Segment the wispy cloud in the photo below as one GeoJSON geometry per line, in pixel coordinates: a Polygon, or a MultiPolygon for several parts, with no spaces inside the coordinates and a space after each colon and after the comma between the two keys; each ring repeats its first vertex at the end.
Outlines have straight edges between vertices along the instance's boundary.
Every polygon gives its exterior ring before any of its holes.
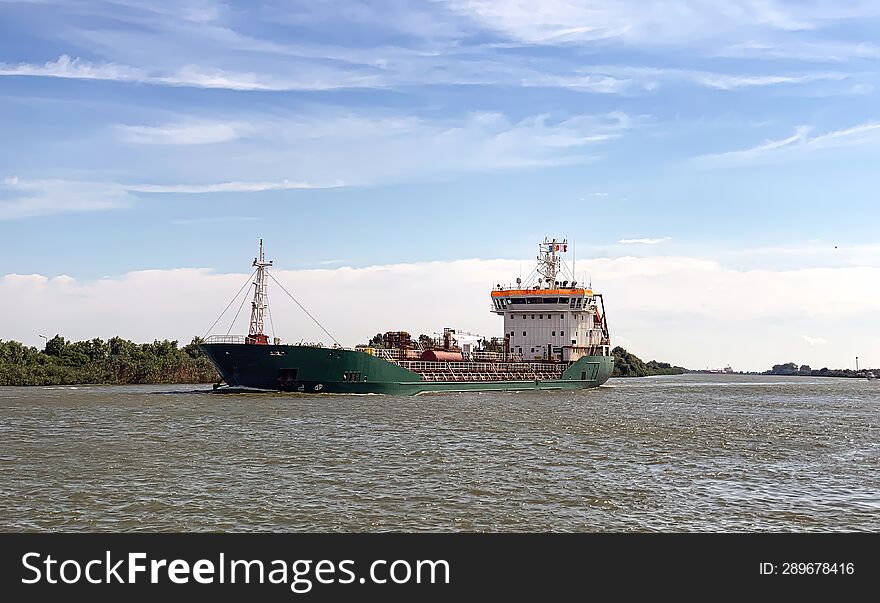
{"type": "Polygon", "coordinates": [[[636,0],[618,0],[614,2],[603,2],[599,0],[547,0],[537,3],[526,0],[451,0],[447,3],[452,9],[471,18],[477,23],[510,39],[529,44],[581,44],[607,40],[616,40],[633,45],[657,46],[674,44],[679,46],[710,42],[763,32],[790,32],[816,29],[829,22],[878,17],[880,8],[870,2],[858,2],[845,5],[829,0],[818,0],[808,3],[788,2],[784,0],[731,0],[722,3],[685,0],[674,4],[636,0]]]}
{"type": "Polygon", "coordinates": [[[811,346],[818,346],[825,345],[829,342],[825,338],[802,335],[801,337],[805,342],[811,346]]]}
{"type": "Polygon", "coordinates": [[[143,82],[149,80],[147,75],[142,69],[111,63],[94,63],[62,54],[57,60],[46,62],[42,64],[20,63],[16,64],[0,63],[0,76],[28,76],[75,79],[123,81],[136,82],[143,82]]]}
{"type": "Polygon", "coordinates": [[[337,188],[345,185],[342,181],[323,185],[296,181],[282,180],[271,182],[247,182],[235,181],[199,184],[135,184],[123,185],[130,192],[149,193],[203,194],[207,193],[257,192],[305,189],[314,189],[337,188]]]}
{"type": "Polygon", "coordinates": [[[58,180],[22,180],[16,177],[7,177],[0,184],[0,194],[5,190],[7,194],[0,197],[0,220],[9,220],[61,213],[103,211],[129,207],[135,200],[125,189],[115,185],[101,186],[95,183],[58,180]]]}
{"type": "Polygon", "coordinates": [[[138,181],[124,181],[84,165],[95,177],[88,182],[65,179],[8,179],[5,187],[24,192],[21,196],[0,201],[0,217],[7,219],[62,212],[85,211],[126,207],[142,194],[205,194],[305,190],[383,184],[454,174],[589,163],[598,159],[600,149],[639,125],[642,119],[618,112],[561,117],[537,115],[513,121],[501,113],[472,113],[461,117],[429,119],[410,115],[369,115],[346,112],[320,112],[313,114],[246,115],[242,120],[199,121],[183,119],[170,125],[127,125],[117,128],[114,138],[139,144],[118,146],[118,155],[126,164],[151,166],[148,171],[138,170],[138,181]],[[229,180],[205,181],[204,174],[224,173],[229,180]],[[168,173],[175,173],[177,181],[167,182],[168,173]],[[208,143],[224,142],[222,148],[208,143]],[[245,130],[247,139],[238,137],[245,130]]]}
{"type": "Polygon", "coordinates": [[[121,125],[117,127],[122,138],[127,141],[138,144],[176,145],[189,145],[212,144],[226,142],[237,139],[240,135],[239,128],[236,124],[222,123],[194,122],[196,123],[188,123],[168,124],[157,126],[129,125],[121,125]]]}
{"type": "Polygon", "coordinates": [[[251,222],[260,221],[261,218],[254,216],[213,216],[209,217],[204,217],[189,219],[176,219],[171,221],[172,224],[185,226],[188,225],[196,225],[223,222],[251,222]]]}
{"type": "Polygon", "coordinates": [[[782,41],[749,41],[732,44],[712,52],[717,56],[724,57],[756,59],[762,60],[783,59],[790,59],[808,62],[823,63],[837,63],[849,61],[866,59],[871,60],[880,59],[880,46],[873,43],[829,40],[786,40],[782,41]]]}
{"type": "Polygon", "coordinates": [[[0,220],[9,220],[54,214],[102,211],[127,208],[137,201],[135,193],[163,193],[186,194],[223,193],[233,192],[252,193],[267,191],[327,188],[342,186],[342,184],[314,185],[304,182],[281,181],[275,182],[230,182],[199,184],[122,184],[113,182],[80,181],[61,179],[50,179],[28,180],[15,177],[7,177],[0,184],[0,193],[7,192],[0,197],[0,220]]]}
{"type": "Polygon", "coordinates": [[[187,65],[171,71],[151,70],[109,62],[96,63],[62,54],[57,60],[41,64],[23,63],[0,63],[0,76],[22,76],[126,82],[153,85],[246,91],[309,91],[348,88],[379,88],[388,86],[376,78],[333,70],[314,74],[310,77],[299,77],[275,73],[238,71],[195,65],[187,65]]]}
{"type": "Polygon", "coordinates": [[[393,53],[401,55],[395,63],[366,66],[346,63],[329,65],[317,59],[291,65],[278,66],[274,69],[256,64],[253,71],[237,71],[219,67],[191,64],[172,69],[149,69],[113,63],[95,63],[63,55],[56,60],[41,64],[21,63],[16,64],[0,63],[0,76],[23,76],[112,81],[153,85],[258,92],[319,91],[345,89],[391,89],[418,86],[447,85],[487,85],[535,88],[558,88],[597,94],[624,94],[652,92],[663,82],[675,81],[727,91],[759,87],[804,84],[823,81],[840,81],[853,76],[845,73],[831,72],[749,74],[628,65],[593,65],[587,68],[577,63],[536,59],[531,62],[534,66],[499,55],[485,54],[478,59],[471,55],[458,56],[454,50],[448,54],[429,54],[397,49],[393,53]]]}
{"type": "MultiPolygon", "coordinates": [[[[169,148],[152,148],[145,145],[137,149],[139,162],[149,162],[154,171],[173,170],[180,172],[179,166],[194,162],[212,164],[212,173],[224,173],[233,183],[137,187],[140,192],[222,192],[228,190],[274,189],[342,185],[370,185],[515,169],[538,169],[549,166],[581,164],[596,161],[614,142],[642,125],[646,118],[615,112],[593,115],[535,115],[514,120],[499,112],[477,112],[456,116],[396,114],[385,111],[362,112],[331,110],[319,110],[311,113],[245,114],[237,117],[247,124],[247,138],[224,143],[223,148],[180,146],[169,148]],[[256,182],[245,178],[261,175],[256,182]]],[[[193,174],[188,177],[197,184],[204,174],[193,174]]],[[[232,118],[217,120],[227,124],[232,118]]]]}
{"type": "Polygon", "coordinates": [[[667,67],[651,67],[628,65],[594,65],[589,67],[589,71],[596,77],[603,74],[615,78],[620,82],[625,82],[629,89],[621,85],[621,91],[629,91],[636,87],[647,90],[654,90],[663,83],[674,82],[682,82],[709,88],[728,91],[761,87],[788,85],[798,85],[823,81],[839,81],[851,78],[850,73],[821,71],[812,72],[790,73],[752,74],[741,71],[734,73],[667,67]]]}
{"type": "Polygon", "coordinates": [[[783,139],[771,140],[747,149],[700,156],[694,159],[694,163],[704,166],[734,166],[760,161],[779,160],[792,157],[794,153],[805,153],[866,144],[880,144],[880,122],[869,122],[852,127],[810,136],[811,127],[803,125],[798,127],[792,135],[783,139]]]}
{"type": "Polygon", "coordinates": [[[655,245],[669,241],[672,237],[663,237],[661,238],[642,238],[622,239],[618,241],[618,244],[629,245],[655,245]]]}

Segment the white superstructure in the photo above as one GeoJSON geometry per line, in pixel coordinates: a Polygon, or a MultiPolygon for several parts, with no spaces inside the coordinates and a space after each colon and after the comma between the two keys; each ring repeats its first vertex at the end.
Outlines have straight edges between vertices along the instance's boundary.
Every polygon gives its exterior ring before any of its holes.
{"type": "Polygon", "coordinates": [[[573,362],[585,355],[606,356],[611,354],[611,344],[605,317],[602,296],[593,292],[591,288],[580,287],[563,259],[563,254],[568,253],[568,242],[546,239],[539,247],[538,265],[526,281],[518,279],[515,287],[496,286],[492,292],[492,311],[504,317],[505,347],[509,354],[522,357],[526,361],[573,362]]]}

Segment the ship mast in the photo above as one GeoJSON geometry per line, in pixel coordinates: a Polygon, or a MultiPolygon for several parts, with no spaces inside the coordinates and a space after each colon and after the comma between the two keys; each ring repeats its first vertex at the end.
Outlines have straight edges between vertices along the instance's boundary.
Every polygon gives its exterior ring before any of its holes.
{"type": "Polygon", "coordinates": [[[546,282],[547,288],[551,289],[556,287],[557,277],[561,273],[562,259],[558,254],[560,252],[567,252],[568,243],[567,240],[560,242],[555,239],[551,241],[545,238],[544,243],[540,245],[540,254],[538,257],[538,273],[540,277],[539,282],[546,282]]]}
{"type": "Polygon", "coordinates": [[[273,265],[272,261],[266,262],[263,246],[263,240],[260,239],[259,257],[254,259],[253,265],[256,269],[255,273],[254,288],[254,297],[252,303],[252,310],[250,322],[248,338],[249,342],[253,343],[268,344],[268,338],[264,333],[264,318],[267,307],[267,269],[273,265]]]}

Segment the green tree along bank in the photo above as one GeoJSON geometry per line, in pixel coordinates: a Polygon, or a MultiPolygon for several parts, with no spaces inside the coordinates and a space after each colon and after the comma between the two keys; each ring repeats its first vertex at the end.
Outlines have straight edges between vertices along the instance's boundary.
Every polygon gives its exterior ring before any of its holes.
{"type": "Polygon", "coordinates": [[[208,383],[217,381],[219,377],[211,364],[198,347],[199,338],[194,338],[190,344],[180,348],[177,341],[156,341],[143,345],[115,337],[106,342],[100,339],[70,342],[57,335],[47,342],[45,352],[14,341],[0,341],[0,385],[145,384],[208,383]]]}
{"type": "Polygon", "coordinates": [[[653,360],[646,363],[639,358],[620,346],[613,348],[612,353],[614,357],[614,366],[613,377],[640,377],[660,375],[679,375],[688,372],[684,368],[653,360]]]}
{"type": "Polygon", "coordinates": [[[767,375],[794,376],[829,377],[865,378],[871,370],[863,369],[857,371],[850,369],[830,369],[826,367],[819,369],[813,369],[808,365],[799,365],[792,362],[790,363],[775,365],[769,370],[762,374],[767,375]]]}

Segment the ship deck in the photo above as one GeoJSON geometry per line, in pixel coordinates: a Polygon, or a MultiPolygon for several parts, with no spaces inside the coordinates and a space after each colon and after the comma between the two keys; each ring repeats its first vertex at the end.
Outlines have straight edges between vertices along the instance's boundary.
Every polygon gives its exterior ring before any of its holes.
{"type": "Polygon", "coordinates": [[[437,362],[415,361],[397,361],[396,364],[419,375],[423,381],[434,382],[512,381],[543,381],[560,379],[570,364],[566,363],[484,362],[437,362]]]}

